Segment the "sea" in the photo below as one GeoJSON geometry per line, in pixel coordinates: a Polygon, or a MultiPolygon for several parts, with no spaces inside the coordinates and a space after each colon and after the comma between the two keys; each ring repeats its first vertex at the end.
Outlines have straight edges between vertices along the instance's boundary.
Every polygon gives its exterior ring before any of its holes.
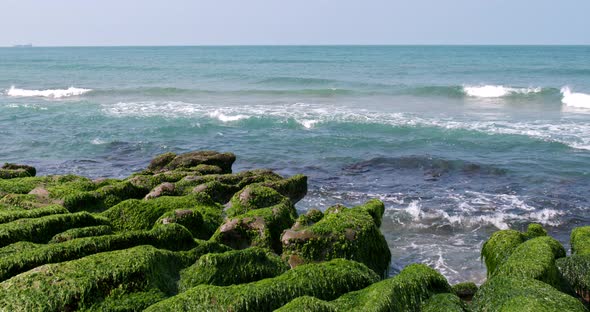
{"type": "Polygon", "coordinates": [[[590,46],[214,46],[210,47],[136,47],[0,48],[0,161],[36,165],[39,175],[60,174],[123,178],[146,167],[153,156],[170,151],[179,153],[196,150],[233,151],[237,156],[234,171],[268,167],[287,177],[299,173],[309,176],[309,193],[296,207],[302,213],[311,208],[325,209],[337,203],[354,206],[376,197],[385,203],[386,211],[381,229],[392,251],[391,276],[412,262],[426,263],[443,273],[451,283],[463,281],[484,282],[487,273],[480,259],[481,244],[495,231],[506,229],[524,230],[529,223],[540,223],[569,250],[569,234],[575,226],[590,225],[590,46]]]}

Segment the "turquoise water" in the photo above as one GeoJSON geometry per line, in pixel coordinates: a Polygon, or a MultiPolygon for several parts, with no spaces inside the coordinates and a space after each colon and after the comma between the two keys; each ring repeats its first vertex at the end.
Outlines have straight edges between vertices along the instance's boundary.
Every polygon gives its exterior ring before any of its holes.
{"type": "Polygon", "coordinates": [[[96,177],[123,177],[146,166],[154,155],[167,151],[182,152],[204,148],[237,153],[236,170],[267,167],[286,175],[304,173],[310,177],[310,193],[297,207],[302,211],[314,207],[323,209],[335,203],[356,204],[375,197],[384,200],[387,209],[382,228],[393,253],[392,274],[411,262],[424,262],[442,271],[452,282],[464,280],[483,281],[486,273],[478,258],[483,241],[496,229],[523,229],[529,222],[540,222],[566,246],[571,227],[589,224],[590,156],[590,47],[360,47],[333,46],[329,47],[232,47],[0,48],[0,161],[29,163],[37,166],[39,174],[72,173],[96,177]]]}

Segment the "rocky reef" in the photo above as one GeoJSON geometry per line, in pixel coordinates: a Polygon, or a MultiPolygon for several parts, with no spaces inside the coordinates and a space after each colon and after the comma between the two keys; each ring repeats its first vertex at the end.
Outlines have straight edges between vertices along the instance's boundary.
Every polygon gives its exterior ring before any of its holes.
{"type": "Polygon", "coordinates": [[[36,176],[36,169],[27,165],[6,164],[0,168],[0,311],[372,311],[585,311],[590,289],[590,227],[578,227],[571,234],[571,255],[539,225],[533,224],[524,232],[505,230],[494,233],[482,248],[482,259],[488,271],[488,280],[480,286],[467,282],[451,286],[440,273],[423,264],[411,264],[394,277],[387,277],[392,253],[379,229],[384,212],[383,202],[373,200],[356,207],[333,206],[323,211],[313,209],[299,215],[294,205],[307,194],[307,178],[302,175],[283,177],[269,170],[254,170],[232,173],[235,154],[207,151],[179,154],[167,153],[154,158],[147,168],[124,179],[92,179],[71,175],[36,176]]]}

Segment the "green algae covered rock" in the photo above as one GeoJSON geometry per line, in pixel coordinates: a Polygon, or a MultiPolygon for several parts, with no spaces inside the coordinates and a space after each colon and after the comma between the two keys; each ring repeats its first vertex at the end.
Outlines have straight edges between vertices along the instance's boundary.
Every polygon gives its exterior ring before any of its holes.
{"type": "Polygon", "coordinates": [[[275,205],[268,207],[250,210],[246,213],[226,219],[212,237],[213,240],[227,245],[235,249],[244,249],[249,247],[256,246],[274,250],[275,252],[280,253],[282,249],[280,240],[280,236],[283,231],[291,227],[295,221],[297,214],[294,206],[288,198],[283,197],[281,201],[275,205]]]}
{"type": "Polygon", "coordinates": [[[211,201],[210,198],[199,195],[188,195],[186,196],[164,196],[148,200],[130,199],[117,204],[101,214],[104,217],[110,220],[113,227],[116,231],[131,230],[145,230],[150,229],[156,224],[178,223],[183,225],[189,229],[196,238],[208,239],[221,223],[222,217],[223,207],[211,201]]]}
{"type": "Polygon", "coordinates": [[[448,293],[442,294],[437,294],[428,299],[422,306],[421,309],[422,312],[465,312],[469,311],[465,304],[457,295],[448,293]]]}
{"type": "Polygon", "coordinates": [[[472,300],[473,296],[477,293],[478,289],[478,287],[475,283],[471,282],[461,282],[463,283],[459,283],[452,286],[453,293],[463,300],[470,301],[472,300]]]}
{"type": "Polygon", "coordinates": [[[27,177],[34,177],[36,174],[36,169],[33,167],[25,165],[21,165],[8,163],[5,163],[0,169],[0,179],[9,179],[27,177]]]}
{"type": "Polygon", "coordinates": [[[224,286],[252,282],[267,278],[275,277],[285,272],[289,269],[288,265],[278,256],[264,249],[256,247],[252,247],[244,250],[235,250],[222,253],[215,253],[204,255],[194,264],[181,272],[180,276],[179,287],[180,291],[184,291],[201,284],[224,286]]]}
{"type": "Polygon", "coordinates": [[[486,264],[488,276],[493,275],[496,270],[512,253],[517,247],[528,239],[541,236],[547,236],[546,232],[539,224],[530,224],[526,233],[522,233],[515,230],[504,230],[495,232],[483,245],[481,255],[486,264]]]}
{"type": "Polygon", "coordinates": [[[256,184],[248,185],[233,196],[230,202],[231,206],[226,212],[228,217],[234,217],[248,212],[248,211],[276,205],[283,201],[284,197],[278,192],[271,188],[256,184]]]}
{"type": "Polygon", "coordinates": [[[0,283],[0,308],[7,311],[71,311],[88,308],[94,304],[103,301],[114,290],[134,292],[156,289],[167,295],[175,294],[177,273],[183,264],[181,257],[172,252],[159,250],[150,246],[140,246],[135,248],[92,255],[79,260],[41,266],[0,283]]]}
{"type": "Polygon", "coordinates": [[[0,224],[6,223],[17,220],[22,219],[28,219],[35,218],[52,215],[65,214],[70,212],[62,206],[58,205],[51,205],[40,208],[29,210],[18,209],[10,210],[0,210],[0,224]]]}
{"type": "Polygon", "coordinates": [[[222,173],[231,173],[231,167],[237,157],[232,153],[220,153],[212,151],[197,151],[178,155],[171,153],[166,153],[154,158],[148,167],[148,170],[155,173],[164,171],[168,171],[182,169],[190,169],[202,165],[216,166],[220,169],[222,173]]]}
{"type": "MultiPolygon", "coordinates": [[[[283,255],[288,261],[292,267],[305,263],[324,261],[336,258],[344,258],[364,263],[380,275],[384,275],[388,269],[391,256],[388,245],[378,227],[381,221],[381,217],[384,211],[383,203],[377,200],[372,200],[363,205],[352,208],[337,206],[328,209],[318,222],[313,222],[313,216],[305,217],[299,220],[294,227],[284,232],[281,238],[283,249],[283,255]]],[[[316,217],[321,216],[316,213],[316,217]]]]}
{"type": "Polygon", "coordinates": [[[587,311],[582,303],[575,298],[559,291],[553,287],[543,282],[530,278],[514,278],[507,276],[498,276],[489,280],[481,286],[474,298],[473,303],[473,311],[491,311],[514,312],[521,311],[540,312],[587,311]]]}
{"type": "Polygon", "coordinates": [[[288,271],[281,275],[246,284],[235,285],[222,287],[218,286],[204,285],[197,286],[182,293],[151,306],[145,311],[235,311],[271,311],[280,307],[297,297],[307,295],[326,300],[332,300],[345,293],[363,288],[379,280],[375,273],[360,263],[341,259],[336,259],[329,262],[314,264],[303,265],[288,271]]]}
{"type": "Polygon", "coordinates": [[[180,225],[172,224],[170,225],[160,226],[150,231],[132,231],[115,235],[107,235],[95,237],[87,237],[68,240],[60,243],[27,245],[22,246],[20,242],[0,248],[0,255],[5,254],[5,257],[0,258],[0,281],[15,275],[44,264],[73,260],[97,253],[123,249],[141,245],[151,245],[160,248],[172,250],[188,250],[195,247],[196,243],[189,231],[180,225]]]}
{"type": "Polygon", "coordinates": [[[106,235],[113,234],[112,226],[108,225],[98,225],[100,226],[95,226],[71,229],[55,235],[48,243],[59,243],[71,240],[77,238],[89,237],[106,235]]]}
{"type": "Polygon", "coordinates": [[[301,297],[294,300],[277,311],[374,311],[378,312],[393,311],[421,311],[423,305],[432,295],[451,292],[451,288],[446,280],[442,275],[426,265],[418,264],[414,264],[406,267],[396,276],[371,285],[364,289],[348,293],[330,302],[322,301],[317,298],[301,297]]]}
{"type": "Polygon", "coordinates": [[[48,243],[54,235],[72,228],[102,225],[108,224],[108,220],[94,216],[86,212],[70,214],[55,214],[36,218],[22,219],[2,224],[0,224],[0,247],[20,241],[28,241],[38,243],[48,243]]]}
{"type": "Polygon", "coordinates": [[[578,293],[586,298],[590,298],[590,226],[586,226],[573,229],[570,239],[572,254],[570,257],[561,258],[557,260],[557,266],[563,276],[578,293]]]}

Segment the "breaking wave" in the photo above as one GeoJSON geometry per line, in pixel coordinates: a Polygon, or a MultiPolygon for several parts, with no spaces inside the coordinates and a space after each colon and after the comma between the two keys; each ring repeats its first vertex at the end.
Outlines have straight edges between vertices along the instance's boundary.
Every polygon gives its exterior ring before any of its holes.
{"type": "Polygon", "coordinates": [[[16,88],[15,86],[11,86],[10,89],[6,90],[6,95],[13,97],[37,97],[56,98],[60,98],[83,95],[93,90],[91,89],[77,88],[72,86],[67,89],[56,89],[36,90],[32,90],[16,88]]]}

